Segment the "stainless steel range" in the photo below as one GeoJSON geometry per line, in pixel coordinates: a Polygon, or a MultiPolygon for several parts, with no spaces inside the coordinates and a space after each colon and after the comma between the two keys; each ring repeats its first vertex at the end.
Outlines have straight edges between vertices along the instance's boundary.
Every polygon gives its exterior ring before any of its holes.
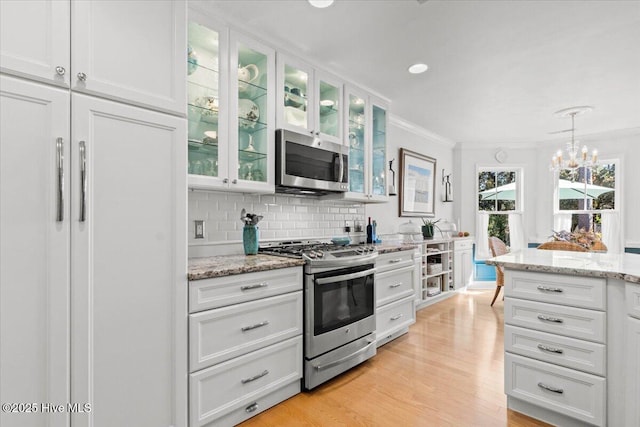
{"type": "Polygon", "coordinates": [[[261,247],[260,252],[275,255],[301,258],[305,260],[304,275],[304,385],[306,389],[311,389],[375,355],[376,351],[375,332],[375,261],[378,255],[376,249],[369,245],[341,246],[309,241],[296,241],[279,243],[261,247]]]}

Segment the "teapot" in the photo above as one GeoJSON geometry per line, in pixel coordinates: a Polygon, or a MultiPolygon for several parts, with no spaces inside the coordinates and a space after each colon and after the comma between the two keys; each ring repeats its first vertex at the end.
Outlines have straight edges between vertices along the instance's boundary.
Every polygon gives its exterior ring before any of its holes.
{"type": "Polygon", "coordinates": [[[238,85],[240,91],[245,92],[249,88],[250,84],[255,84],[259,76],[259,68],[254,64],[249,64],[244,67],[239,65],[238,70],[238,85]]]}

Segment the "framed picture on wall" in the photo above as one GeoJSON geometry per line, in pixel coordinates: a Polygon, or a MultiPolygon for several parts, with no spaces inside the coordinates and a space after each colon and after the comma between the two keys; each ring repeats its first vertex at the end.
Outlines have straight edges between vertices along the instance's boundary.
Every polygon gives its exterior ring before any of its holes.
{"type": "Polygon", "coordinates": [[[436,159],[422,154],[401,148],[400,151],[400,179],[399,216],[431,217],[435,216],[435,181],[436,159]]]}

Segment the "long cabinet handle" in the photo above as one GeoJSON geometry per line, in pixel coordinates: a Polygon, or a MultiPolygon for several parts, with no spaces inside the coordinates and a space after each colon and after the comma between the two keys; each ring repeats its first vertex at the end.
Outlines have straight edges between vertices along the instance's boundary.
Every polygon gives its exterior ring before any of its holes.
{"type": "Polygon", "coordinates": [[[537,347],[539,349],[547,352],[559,354],[563,354],[563,350],[558,348],[550,347],[547,346],[542,344],[538,344],[537,347]]]}
{"type": "Polygon", "coordinates": [[[398,282],[400,283],[397,283],[389,285],[390,288],[396,288],[401,286],[402,284],[402,282],[398,282]]]}
{"type": "Polygon", "coordinates": [[[245,412],[250,413],[255,412],[259,407],[257,402],[253,402],[245,408],[245,412]]]}
{"type": "Polygon", "coordinates": [[[538,316],[537,314],[537,318],[541,320],[556,323],[563,323],[564,321],[563,319],[539,314],[538,316]]]}
{"type": "Polygon", "coordinates": [[[399,319],[404,316],[402,315],[404,314],[397,314],[397,315],[390,318],[391,321],[394,321],[399,319]]]}
{"type": "Polygon", "coordinates": [[[541,291],[548,292],[563,293],[564,291],[564,290],[560,288],[550,287],[539,285],[538,284],[537,289],[541,291]]]}
{"type": "Polygon", "coordinates": [[[554,393],[563,394],[564,392],[564,390],[560,388],[553,387],[545,384],[541,382],[540,381],[537,385],[541,388],[549,391],[554,393]]]}
{"type": "Polygon", "coordinates": [[[86,158],[86,141],[79,141],[80,165],[80,183],[81,187],[80,208],[80,222],[85,222],[86,218],[87,204],[87,181],[86,158]]]}
{"type": "Polygon", "coordinates": [[[254,289],[266,287],[268,286],[268,282],[262,282],[262,283],[251,285],[240,286],[242,287],[240,288],[242,291],[254,289]]]}
{"type": "Polygon", "coordinates": [[[338,365],[363,353],[369,350],[370,346],[375,345],[375,340],[370,342],[366,346],[350,354],[339,359],[333,361],[324,365],[319,365],[314,368],[319,371],[338,365]]]}
{"type": "Polygon", "coordinates": [[[389,260],[389,263],[398,263],[402,261],[402,259],[400,258],[396,259],[393,259],[389,260]]]}
{"type": "Polygon", "coordinates": [[[57,169],[57,183],[58,185],[57,198],[56,221],[60,222],[64,220],[64,153],[63,155],[64,145],[63,138],[60,137],[56,139],[57,169]]]}
{"type": "Polygon", "coordinates": [[[268,325],[269,323],[269,321],[264,321],[259,323],[247,326],[241,328],[242,333],[243,332],[251,330],[268,325]]]}
{"type": "Polygon", "coordinates": [[[244,379],[241,380],[241,383],[244,384],[254,381],[267,375],[269,372],[268,370],[264,370],[264,371],[252,377],[244,379]]]}

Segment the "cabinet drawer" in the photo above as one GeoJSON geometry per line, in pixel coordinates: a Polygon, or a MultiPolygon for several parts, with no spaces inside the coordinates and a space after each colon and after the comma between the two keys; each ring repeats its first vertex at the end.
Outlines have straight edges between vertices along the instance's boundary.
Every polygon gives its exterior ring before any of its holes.
{"type": "Polygon", "coordinates": [[[383,254],[378,256],[376,260],[376,272],[381,273],[390,270],[399,268],[404,267],[408,265],[413,265],[414,259],[415,250],[408,250],[404,251],[401,251],[383,254]]]}
{"type": "Polygon", "coordinates": [[[189,306],[190,314],[207,309],[225,306],[299,290],[301,290],[303,281],[302,274],[302,266],[289,268],[242,274],[194,281],[189,282],[189,306]]]}
{"type": "Polygon", "coordinates": [[[469,240],[454,240],[454,250],[457,251],[461,250],[472,249],[473,245],[473,240],[467,239],[469,240]]]}
{"type": "Polygon", "coordinates": [[[520,356],[507,353],[505,357],[505,390],[506,394],[552,411],[558,412],[581,421],[599,426],[604,425],[606,418],[605,414],[606,406],[606,380],[600,377],[520,356]]]}
{"type": "Polygon", "coordinates": [[[206,311],[190,315],[189,324],[190,346],[190,373],[210,366],[302,333],[302,290],[292,293],[206,311]]]}
{"type": "Polygon", "coordinates": [[[605,345],[538,331],[505,325],[504,334],[504,347],[506,351],[571,368],[599,375],[604,376],[606,371],[605,357],[606,353],[605,345]]]}
{"type": "Polygon", "coordinates": [[[626,282],[626,293],[625,297],[627,306],[627,311],[629,315],[640,319],[640,284],[626,282]]]}
{"type": "Polygon", "coordinates": [[[606,327],[606,313],[602,312],[539,302],[509,298],[505,298],[504,305],[504,314],[505,324],[524,327],[562,335],[570,337],[604,343],[606,327]]]}
{"type": "Polygon", "coordinates": [[[579,307],[604,310],[606,306],[606,279],[600,278],[521,271],[507,270],[505,274],[505,284],[504,288],[505,296],[579,307]]]}
{"type": "Polygon", "coordinates": [[[302,337],[298,336],[200,371],[190,375],[190,426],[202,426],[241,408],[244,410],[258,398],[279,389],[288,384],[294,382],[299,384],[299,380],[302,376],[302,337]]]}
{"type": "Polygon", "coordinates": [[[413,295],[413,283],[414,265],[412,264],[401,269],[387,271],[383,273],[377,273],[375,278],[376,288],[376,306],[378,307],[404,297],[413,295]]]}
{"type": "Polygon", "coordinates": [[[376,312],[376,335],[379,339],[383,339],[388,336],[414,323],[415,323],[415,298],[411,295],[403,299],[391,303],[377,309],[376,312]]]}

